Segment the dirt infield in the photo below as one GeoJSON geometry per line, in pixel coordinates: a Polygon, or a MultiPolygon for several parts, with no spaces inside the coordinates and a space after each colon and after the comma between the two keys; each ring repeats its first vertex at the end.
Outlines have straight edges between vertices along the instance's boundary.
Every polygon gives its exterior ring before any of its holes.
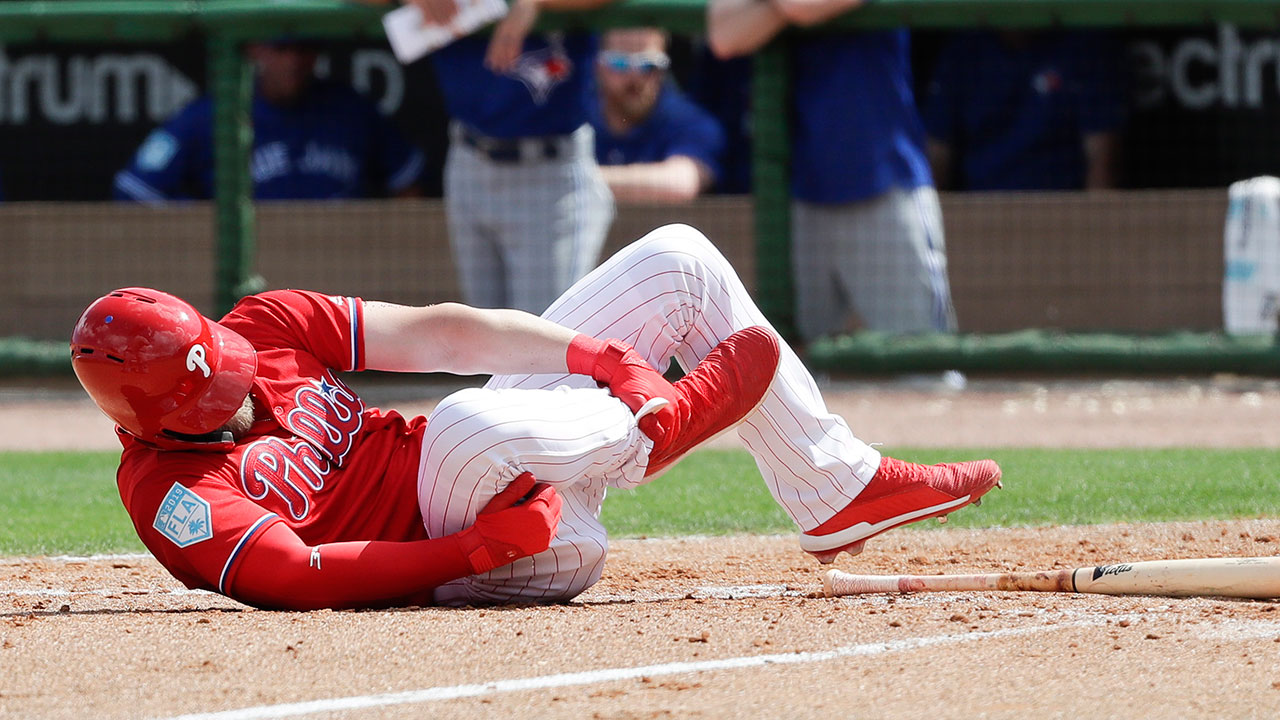
{"type": "MultiPolygon", "coordinates": [[[[986,593],[953,593],[830,599],[819,597],[819,573],[787,537],[617,541],[602,582],[569,606],[351,612],[274,613],[248,610],[216,595],[186,593],[148,558],[8,560],[0,564],[0,662],[5,670],[0,710],[8,717],[169,717],[196,712],[241,710],[225,717],[286,717],[294,710],[358,708],[317,714],[322,717],[580,718],[793,717],[1036,717],[1274,718],[1280,713],[1280,604],[1274,602],[986,593]]],[[[1076,566],[1108,559],[1274,554],[1280,544],[1273,521],[977,531],[897,532],[841,566],[876,572],[963,572],[1076,566]]]]}
{"type": "MultiPolygon", "coordinates": [[[[1016,593],[950,593],[829,599],[819,596],[821,570],[789,536],[615,540],[602,581],[575,602],[563,606],[302,613],[259,612],[212,594],[186,592],[148,557],[0,559],[0,717],[159,718],[226,711],[220,718],[313,717],[336,718],[827,718],[979,717],[1280,718],[1280,602],[1016,593]]],[[[965,393],[942,394],[919,387],[855,384],[832,387],[831,401],[862,437],[894,446],[1280,446],[1275,427],[1280,391],[1273,382],[1221,378],[1210,381],[1085,383],[977,382],[965,393]]],[[[1280,521],[1268,520],[1025,529],[894,531],[838,566],[863,572],[947,573],[1045,569],[1174,557],[1280,555],[1280,521]]],[[[111,446],[87,435],[104,428],[72,393],[57,388],[40,395],[0,392],[0,435],[6,442],[43,426],[24,447],[111,446]]],[[[364,393],[376,405],[404,391],[386,386],[364,393]]],[[[432,398],[404,396],[405,409],[428,408],[432,398]]]]}

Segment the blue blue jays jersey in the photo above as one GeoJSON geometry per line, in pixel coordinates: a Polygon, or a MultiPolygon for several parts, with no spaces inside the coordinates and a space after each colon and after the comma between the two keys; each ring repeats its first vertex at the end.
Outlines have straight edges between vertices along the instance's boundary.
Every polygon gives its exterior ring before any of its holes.
{"type": "Polygon", "coordinates": [[[692,102],[671,83],[667,82],[661,90],[654,109],[646,120],[623,134],[613,134],[605,123],[597,92],[590,95],[596,100],[589,103],[589,119],[595,129],[596,157],[600,165],[617,165],[635,163],[659,162],[673,156],[686,156],[698,160],[718,178],[720,173],[720,160],[725,144],[725,134],[715,118],[692,102]]]}
{"type": "MultiPolygon", "coordinates": [[[[422,153],[410,145],[372,103],[351,89],[335,83],[317,82],[296,106],[277,107],[255,96],[252,107],[254,138],[251,166],[255,198],[265,200],[290,199],[344,199],[393,194],[417,182],[425,166],[422,153]]],[[[116,175],[113,191],[117,198],[144,202],[211,198],[213,190],[212,101],[206,96],[187,106],[144,141],[127,168],[116,175]]]]}
{"type": "Polygon", "coordinates": [[[805,37],[797,42],[794,59],[795,132],[793,146],[793,194],[799,199],[816,203],[843,203],[869,198],[895,188],[908,190],[933,183],[925,151],[925,136],[914,100],[907,30],[893,30],[840,35],[805,37]]]}
{"type": "Polygon", "coordinates": [[[719,61],[704,43],[693,57],[694,67],[686,86],[692,99],[716,119],[726,136],[725,149],[721,158],[722,170],[716,191],[728,194],[750,193],[752,186],[752,154],[750,109],[753,57],[740,57],[719,61]]]}
{"type": "Polygon", "coordinates": [[[586,122],[585,94],[597,43],[594,35],[551,33],[526,37],[524,50],[513,68],[503,75],[492,73],[483,64],[489,38],[484,36],[465,36],[431,54],[439,85],[450,116],[484,135],[501,138],[559,135],[569,134],[586,122]]]}
{"type": "Polygon", "coordinates": [[[957,185],[963,190],[1078,189],[1084,187],[1086,167],[1083,140],[1087,134],[1118,130],[1124,116],[1119,50],[1106,35],[1076,32],[1027,34],[1017,45],[1005,41],[997,32],[976,32],[959,35],[941,50],[934,77],[923,100],[923,118],[929,135],[951,146],[958,167],[957,185]]]}

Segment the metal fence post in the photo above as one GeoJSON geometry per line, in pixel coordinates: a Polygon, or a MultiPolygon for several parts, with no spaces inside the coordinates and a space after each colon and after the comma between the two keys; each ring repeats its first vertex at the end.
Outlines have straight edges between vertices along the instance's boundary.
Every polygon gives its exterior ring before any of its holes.
{"type": "Polygon", "coordinates": [[[756,245],[758,302],[763,312],[785,337],[794,337],[794,301],[790,246],[790,126],[789,117],[790,61],[787,41],[783,35],[757,53],[754,59],[752,89],[754,226],[756,245]]]}
{"type": "Polygon", "coordinates": [[[215,298],[217,317],[227,312],[241,296],[263,289],[264,282],[253,272],[255,249],[255,223],[252,181],[249,165],[253,139],[251,113],[253,74],[251,65],[241,52],[241,43],[229,33],[212,33],[208,40],[209,64],[209,81],[214,111],[213,129],[215,228],[215,298]]]}

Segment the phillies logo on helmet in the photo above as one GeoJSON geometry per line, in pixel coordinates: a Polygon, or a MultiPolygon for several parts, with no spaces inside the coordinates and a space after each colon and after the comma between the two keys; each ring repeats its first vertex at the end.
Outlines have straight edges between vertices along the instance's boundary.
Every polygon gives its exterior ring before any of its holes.
{"type": "Polygon", "coordinates": [[[71,335],[72,365],[78,379],[97,405],[126,433],[154,445],[171,449],[209,449],[218,444],[190,437],[212,433],[237,412],[249,393],[257,365],[256,351],[246,339],[200,314],[188,301],[152,288],[133,287],[117,289],[96,300],[83,312],[71,335]]]}
{"type": "Polygon", "coordinates": [[[210,369],[206,359],[206,350],[204,346],[200,344],[194,344],[188,352],[186,360],[186,366],[189,371],[193,371],[199,368],[205,378],[210,377],[212,371],[210,369]]]}

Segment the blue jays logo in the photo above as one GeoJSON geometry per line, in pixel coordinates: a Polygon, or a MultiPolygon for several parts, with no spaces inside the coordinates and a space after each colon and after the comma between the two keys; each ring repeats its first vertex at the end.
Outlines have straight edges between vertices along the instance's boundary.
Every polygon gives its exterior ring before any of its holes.
{"type": "Polygon", "coordinates": [[[153,524],[154,528],[179,547],[183,548],[213,537],[210,519],[210,504],[193,491],[175,483],[162,501],[153,524]]]}
{"type": "Polygon", "coordinates": [[[541,105],[546,103],[551,93],[561,84],[570,78],[573,72],[574,66],[558,36],[551,36],[548,47],[524,53],[518,59],[508,74],[522,82],[529,91],[536,104],[541,105]]]}
{"type": "Polygon", "coordinates": [[[1038,73],[1032,80],[1032,86],[1038,94],[1043,96],[1058,92],[1063,89],[1064,81],[1058,70],[1054,68],[1047,68],[1038,73]]]}

